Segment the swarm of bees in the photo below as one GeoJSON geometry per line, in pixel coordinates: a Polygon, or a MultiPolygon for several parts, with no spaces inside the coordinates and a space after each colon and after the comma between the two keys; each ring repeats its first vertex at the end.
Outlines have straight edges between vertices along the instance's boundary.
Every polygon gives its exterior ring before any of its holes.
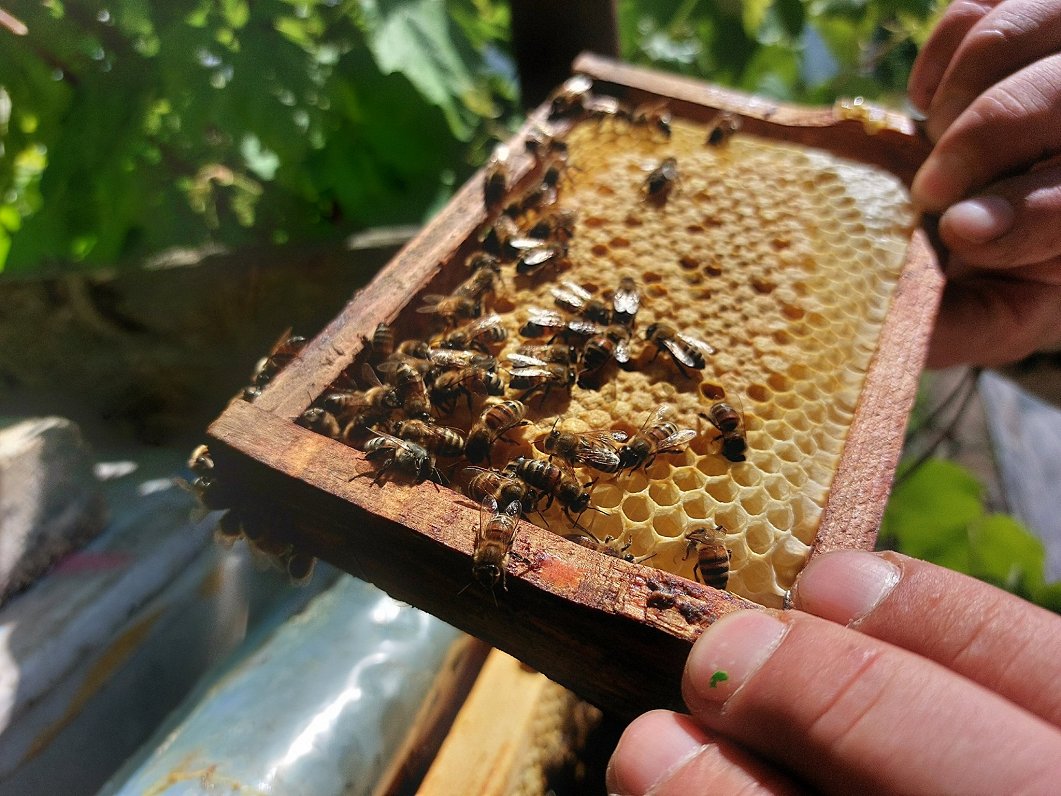
{"type": "MultiPolygon", "coordinates": [[[[499,145],[483,171],[482,198],[490,219],[478,235],[478,249],[463,255],[464,277],[454,289],[425,293],[415,312],[435,325],[434,333],[402,340],[389,323],[381,321],[364,341],[363,354],[296,421],[305,427],[361,449],[370,467],[354,477],[371,477],[374,486],[392,480],[445,484],[458,481],[481,512],[473,554],[473,579],[487,588],[501,587],[519,520],[558,505],[570,528],[554,529],[572,541],[607,556],[641,562],[652,557],[629,555],[630,541],[596,537],[581,520],[587,511],[594,511],[593,490],[598,481],[621,479],[625,473],[648,469],[658,457],[683,453],[699,432],[674,417],[674,406],[661,403],[632,434],[617,429],[567,430],[564,418],[545,409],[552,402],[568,400],[575,390],[601,390],[618,370],[647,369],[664,352],[680,376],[704,370],[717,350],[708,342],[657,319],[638,328],[644,297],[637,279],[622,274],[603,292],[565,277],[579,224],[578,211],[563,204],[565,183],[577,169],[568,162],[568,148],[556,126],[580,119],[621,125],[661,143],[671,141],[671,115],[664,102],[629,108],[613,97],[594,95],[590,80],[576,75],[552,95],[548,120],[527,134],[522,155],[499,145]],[[524,307],[518,341],[509,339],[512,326],[497,308],[510,283],[549,280],[553,306],[524,307]],[[523,428],[549,428],[528,451],[523,428]],[[498,450],[522,442],[525,455],[504,457],[498,450]],[[530,160],[530,172],[517,180],[516,159],[530,160]]],[[[720,401],[701,414],[719,434],[713,441],[722,457],[742,462],[747,447],[742,413],[720,401]]],[[[647,205],[662,205],[681,184],[677,158],[666,157],[646,175],[636,200],[647,205]]],[[[689,556],[696,550],[699,579],[724,587],[727,569],[704,552],[712,549],[705,530],[688,533],[689,556]]],[[[253,377],[254,388],[294,355],[297,338],[287,338],[272,351],[253,377]]]]}

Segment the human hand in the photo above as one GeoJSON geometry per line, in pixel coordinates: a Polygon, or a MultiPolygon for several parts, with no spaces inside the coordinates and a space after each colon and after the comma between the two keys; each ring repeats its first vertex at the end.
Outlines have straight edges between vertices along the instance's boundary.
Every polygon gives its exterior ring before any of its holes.
{"type": "Polygon", "coordinates": [[[659,710],[640,716],[625,730],[608,770],[608,793],[665,795],[709,793],[786,794],[810,789],[827,792],[1056,793],[1061,776],[1061,617],[966,576],[900,554],[841,551],[812,560],[800,577],[793,597],[799,610],[786,612],[746,611],[728,614],[709,627],[693,647],[683,677],[683,692],[691,717],[659,710]]]}
{"type": "Polygon", "coordinates": [[[990,366],[1016,360],[1040,348],[1061,344],[1061,155],[1061,0],[955,0],[947,9],[916,60],[909,82],[909,99],[927,114],[926,131],[936,144],[911,185],[914,201],[928,212],[940,212],[939,235],[951,252],[945,270],[948,280],[929,354],[929,366],[940,367],[963,362],[990,366]]]}

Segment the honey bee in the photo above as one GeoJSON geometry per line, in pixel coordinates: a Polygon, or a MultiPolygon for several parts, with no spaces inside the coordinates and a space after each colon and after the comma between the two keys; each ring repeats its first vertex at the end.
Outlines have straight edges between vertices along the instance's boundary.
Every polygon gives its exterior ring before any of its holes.
{"type": "Polygon", "coordinates": [[[322,408],[333,415],[338,422],[347,424],[355,429],[386,419],[393,411],[401,407],[401,399],[397,391],[392,387],[381,384],[374,370],[366,362],[361,368],[362,378],[371,385],[366,391],[334,391],[325,395],[322,401],[322,408]]]}
{"type": "MultiPolygon", "coordinates": [[[[382,460],[382,464],[376,469],[373,484],[379,484],[386,473],[393,469],[419,482],[429,478],[440,481],[442,477],[435,466],[434,456],[421,445],[383,432],[373,432],[373,436],[365,443],[364,452],[370,461],[382,460]]],[[[369,473],[359,473],[355,478],[369,473]]]]}
{"type": "Polygon", "coordinates": [[[497,285],[500,280],[500,264],[495,260],[494,268],[481,267],[477,270],[454,290],[453,296],[471,300],[481,307],[481,302],[488,296],[494,295],[497,289],[497,285]]]}
{"type": "Polygon", "coordinates": [[[521,214],[531,210],[549,207],[556,203],[559,195],[559,184],[563,174],[570,169],[564,160],[555,159],[544,169],[540,182],[533,188],[526,192],[516,206],[517,214],[521,214]]]}
{"type": "Polygon", "coordinates": [[[552,132],[537,125],[529,132],[524,141],[525,150],[530,154],[540,163],[544,158],[556,156],[554,157],[566,158],[568,153],[568,147],[566,142],[554,136],[552,132]]]}
{"type": "Polygon", "coordinates": [[[474,274],[481,269],[485,269],[496,273],[500,273],[500,262],[496,256],[485,252],[480,251],[472,254],[465,260],[465,266],[469,272],[474,274]]]}
{"type": "Polygon", "coordinates": [[[643,466],[647,469],[659,454],[680,453],[698,433],[692,429],[682,429],[667,419],[673,408],[668,404],[661,404],[646,420],[639,431],[620,448],[619,455],[622,469],[635,469],[643,466]]]}
{"type": "Polygon", "coordinates": [[[558,271],[567,262],[568,250],[567,245],[559,242],[539,242],[538,246],[521,251],[516,260],[516,273],[522,275],[531,275],[539,272],[544,266],[549,265],[558,271]]]}
{"type": "Polygon", "coordinates": [[[624,432],[608,430],[595,430],[584,432],[574,432],[559,430],[554,422],[554,427],[544,439],[543,446],[545,451],[550,457],[557,456],[570,465],[583,465],[605,473],[617,473],[621,468],[620,458],[615,445],[626,441],[627,436],[624,432]]]}
{"type": "Polygon", "coordinates": [[[516,533],[518,520],[522,512],[522,504],[518,501],[512,501],[499,511],[497,501],[491,496],[485,496],[481,502],[479,530],[475,538],[473,557],[473,575],[480,584],[493,590],[499,580],[505,589],[505,567],[516,533]]]}
{"type": "Polygon", "coordinates": [[[528,311],[528,319],[520,329],[520,335],[532,339],[538,338],[551,333],[550,344],[559,338],[568,344],[572,339],[579,340],[584,340],[596,334],[602,334],[606,328],[598,324],[584,319],[572,318],[554,310],[531,307],[528,311]]]}
{"type": "Polygon", "coordinates": [[[414,442],[435,456],[448,457],[460,456],[464,452],[465,438],[460,432],[454,429],[418,419],[407,419],[398,423],[395,428],[394,435],[408,442],[414,442]]]}
{"type": "Polygon", "coordinates": [[[554,240],[560,243],[567,243],[573,237],[577,220],[577,212],[569,208],[560,208],[542,215],[526,233],[528,238],[540,240],[554,240]]]}
{"type": "Polygon", "coordinates": [[[506,465],[501,475],[520,478],[547,499],[547,508],[553,504],[554,500],[560,504],[569,518],[574,514],[577,519],[589,507],[590,497],[589,488],[596,482],[592,481],[585,484],[579,482],[573,471],[563,468],[544,459],[538,459],[519,457],[506,465]]]}
{"type": "Polygon", "coordinates": [[[494,443],[512,429],[527,423],[525,419],[527,408],[522,402],[514,400],[503,400],[485,405],[477,420],[470,429],[465,448],[465,455],[472,463],[478,463],[488,458],[494,443]]]}
{"type": "Polygon", "coordinates": [[[429,358],[430,344],[426,341],[418,339],[410,339],[404,341],[397,345],[396,353],[411,357],[415,359],[426,360],[429,358]]]}
{"type": "Polygon", "coordinates": [[[212,475],[214,468],[214,462],[206,444],[199,444],[192,452],[189,457],[187,464],[188,468],[197,476],[212,475]]]}
{"type": "Polygon", "coordinates": [[[580,353],[577,347],[561,343],[538,345],[522,345],[517,347],[514,353],[519,357],[524,357],[530,359],[536,359],[543,362],[561,364],[574,364],[578,362],[580,353]]]}
{"type": "Polygon", "coordinates": [[[574,75],[563,83],[550,97],[550,110],[548,116],[549,122],[581,115],[584,109],[592,88],[592,80],[584,75],[574,75]]]}
{"type": "Polygon", "coordinates": [[[613,295],[612,321],[632,329],[635,324],[637,314],[640,307],[640,292],[634,279],[630,277],[622,277],[613,295]]]}
{"type": "Polygon", "coordinates": [[[508,192],[509,174],[509,148],[503,144],[498,144],[484,170],[484,186],[483,190],[485,204],[488,209],[493,209],[501,204],[508,192]]]}
{"type": "Polygon", "coordinates": [[[720,112],[712,122],[707,135],[705,143],[710,146],[715,147],[724,145],[734,134],[740,130],[741,125],[741,121],[739,117],[729,112],[720,112]]]}
{"type": "Polygon", "coordinates": [[[428,360],[435,376],[444,371],[472,367],[490,371],[494,371],[498,365],[495,356],[477,351],[441,348],[430,348],[428,355],[428,360]]]}
{"type": "Polygon", "coordinates": [[[653,557],[656,553],[652,553],[639,557],[635,557],[627,552],[633,543],[632,539],[620,548],[618,539],[608,536],[601,541],[584,529],[578,532],[563,535],[567,540],[606,556],[618,558],[631,563],[640,563],[653,557]]]}
{"type": "Polygon", "coordinates": [[[706,415],[701,415],[706,419],[719,431],[717,439],[722,441],[721,451],[724,457],[732,462],[740,462],[745,461],[745,452],[747,448],[743,414],[728,403],[720,401],[711,405],[706,415]]]}
{"type": "Polygon", "coordinates": [[[583,109],[587,116],[599,122],[606,120],[620,119],[630,121],[632,117],[631,111],[615,97],[594,95],[588,98],[584,103],[583,109]]]}
{"type": "Polygon", "coordinates": [[[395,389],[403,411],[408,418],[423,419],[430,419],[432,405],[422,372],[419,368],[404,360],[389,360],[378,365],[378,369],[387,376],[389,382],[395,389]]]}
{"type": "Polygon", "coordinates": [[[250,384],[244,390],[242,396],[246,401],[253,401],[260,395],[262,390],[276,375],[284,367],[298,354],[305,345],[307,341],[305,337],[291,335],[289,328],[280,337],[266,356],[259,360],[253,371],[250,384]]]}
{"type": "Polygon", "coordinates": [[[533,509],[538,500],[538,496],[523,479],[510,474],[503,474],[494,469],[466,468],[478,473],[470,479],[465,492],[479,505],[486,496],[493,497],[499,504],[508,505],[513,501],[519,502],[525,514],[533,509]]]}
{"type": "Polygon", "coordinates": [[[509,360],[521,365],[511,370],[509,385],[512,389],[523,390],[518,400],[524,401],[531,395],[537,392],[542,392],[542,405],[554,386],[570,390],[577,378],[577,371],[572,367],[554,363],[549,363],[529,358],[514,360],[519,355],[509,354],[509,360]]]}
{"type": "Polygon", "coordinates": [[[378,360],[382,360],[392,355],[395,349],[395,338],[393,329],[384,322],[379,322],[370,338],[362,338],[364,342],[370,349],[374,357],[378,360]]]}
{"type": "Polygon", "coordinates": [[[654,169],[650,173],[643,184],[641,192],[645,200],[661,204],[666,201],[673,189],[680,182],[676,159],[672,157],[667,157],[654,169]]]}
{"type": "Polygon", "coordinates": [[[665,101],[645,103],[635,107],[631,115],[631,123],[636,126],[654,130],[658,132],[668,141],[671,137],[671,115],[665,101]]]}
{"type": "Polygon", "coordinates": [[[480,236],[480,241],[487,254],[509,260],[516,256],[517,251],[511,247],[511,241],[520,236],[520,231],[515,221],[508,215],[500,215],[480,236]]]}
{"type": "Polygon", "coordinates": [[[685,334],[677,332],[673,327],[662,323],[652,323],[646,330],[646,340],[657,348],[652,360],[656,358],[661,350],[666,350],[683,376],[689,377],[684,367],[702,370],[706,367],[706,356],[713,355],[718,352],[714,347],[703,341],[685,334]]]}
{"type": "Polygon", "coordinates": [[[731,555],[724,542],[725,529],[717,524],[714,528],[705,526],[686,531],[685,535],[688,545],[683,561],[687,559],[695,548],[698,560],[694,566],[694,575],[700,583],[722,590],[727,587],[731,555]]]}
{"type": "Polygon", "coordinates": [[[496,344],[507,340],[507,330],[502,323],[501,317],[495,313],[473,321],[455,329],[443,336],[439,343],[440,348],[466,350],[474,348],[484,353],[489,354],[488,344],[496,344]]]}
{"type": "Polygon", "coordinates": [[[601,333],[591,336],[585,343],[582,354],[582,367],[578,375],[578,385],[585,389],[595,382],[605,366],[612,360],[623,366],[630,362],[629,338],[631,333],[627,327],[614,323],[601,333]]]}
{"type": "Polygon", "coordinates": [[[564,281],[550,290],[556,305],[560,308],[591,321],[605,325],[609,324],[611,314],[607,305],[603,300],[595,298],[586,289],[574,282],[564,281]]]}
{"type": "Polygon", "coordinates": [[[463,295],[454,294],[448,295],[428,294],[423,297],[425,304],[417,309],[417,313],[430,314],[436,314],[443,318],[447,328],[455,326],[458,321],[478,318],[481,314],[481,303],[478,299],[463,295]]]}
{"type": "Polygon", "coordinates": [[[300,414],[296,420],[297,424],[307,428],[312,431],[334,439],[339,439],[342,434],[342,429],[334,414],[320,407],[311,407],[300,414]]]}
{"type": "Polygon", "coordinates": [[[467,399],[469,412],[472,412],[472,395],[500,396],[504,394],[504,383],[497,373],[481,368],[471,367],[444,371],[435,378],[430,389],[431,398],[441,411],[448,413],[453,411],[460,396],[464,395],[467,399]]]}

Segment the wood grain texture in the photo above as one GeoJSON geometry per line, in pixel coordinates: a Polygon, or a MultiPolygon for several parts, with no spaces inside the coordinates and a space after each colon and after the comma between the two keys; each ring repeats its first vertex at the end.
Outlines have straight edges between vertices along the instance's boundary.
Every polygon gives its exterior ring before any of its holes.
{"type": "Polygon", "coordinates": [[[209,445],[217,467],[236,487],[234,497],[236,505],[265,505],[276,523],[291,526],[308,551],[380,587],[394,598],[412,604],[500,648],[601,707],[629,717],[654,707],[682,708],[679,679],[690,645],[711,622],[730,611],[760,606],[726,592],[715,590],[661,571],[594,553],[532,524],[521,521],[507,568],[507,589],[491,593],[473,580],[471,560],[480,511],[470,500],[431,483],[372,485],[372,478],[358,477],[375,469],[360,452],[302,428],[246,402],[235,401],[209,429],[209,445]]]}
{"type": "MultiPolygon", "coordinates": [[[[462,259],[475,245],[475,232],[485,220],[481,172],[465,185],[441,214],[411,242],[269,386],[254,404],[234,400],[209,430],[209,444],[220,477],[229,485],[237,505],[258,507],[310,552],[506,651],[602,708],[628,717],[652,708],[681,708],[680,675],[691,644],[709,624],[729,611],[761,607],[738,597],[656,570],[595,553],[522,521],[507,566],[507,589],[491,593],[472,580],[471,559],[480,509],[466,498],[430,483],[371,485],[373,467],[360,452],[291,423],[352,362],[379,321],[394,322],[400,334],[412,335],[426,320],[415,312],[415,295],[451,289],[463,274],[462,259]]],[[[842,455],[813,553],[873,545],[902,443],[906,416],[914,398],[942,282],[927,235],[916,231],[842,455]]],[[[684,78],[645,72],[594,56],[581,56],[575,65],[633,103],[662,96],[676,115],[706,122],[722,108],[741,114],[747,132],[824,149],[885,168],[909,183],[928,146],[905,118],[892,114],[882,130],[870,135],[858,120],[838,120],[831,109],[797,108],[709,86],[684,78]]],[[[526,129],[543,119],[547,109],[539,108],[511,144],[517,152],[526,129]]],[[[522,185],[531,179],[529,159],[520,157],[515,172],[522,185]]]]}

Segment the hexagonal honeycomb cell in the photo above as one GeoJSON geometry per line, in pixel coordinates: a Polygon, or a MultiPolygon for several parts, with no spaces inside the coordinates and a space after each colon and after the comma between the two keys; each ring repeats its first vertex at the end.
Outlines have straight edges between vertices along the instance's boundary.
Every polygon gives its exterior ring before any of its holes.
{"type": "MultiPolygon", "coordinates": [[[[599,539],[616,538],[635,556],[653,555],[646,563],[693,579],[694,558],[681,534],[692,525],[721,524],[732,559],[728,590],[765,605],[778,606],[808,557],[860,393],[904,259],[915,216],[902,182],[887,172],[821,151],[737,133],[722,147],[705,146],[706,126],[676,119],[670,141],[616,121],[578,123],[567,137],[570,166],[561,185],[559,205],[577,210],[578,224],[570,245],[570,268],[552,278],[517,279],[506,292],[516,309],[504,316],[511,335],[505,353],[524,341],[517,334],[529,306],[552,307],[551,289],[559,279],[574,281],[598,296],[607,297],[624,275],[635,278],[643,291],[637,329],[660,320],[717,348],[704,370],[684,378],[664,354],[634,371],[614,369],[598,390],[574,389],[569,401],[550,399],[538,414],[543,419],[521,435],[528,442],[548,432],[557,412],[569,430],[637,429],[661,402],[673,405],[678,424],[702,431],[683,454],[658,457],[648,469],[611,476],[579,470],[594,479],[593,507],[580,521],[599,539]],[[697,416],[721,398],[743,409],[748,447],[745,462],[733,463],[720,455],[713,428],[697,416]],[[664,203],[645,202],[642,188],[649,173],[668,155],[676,158],[680,179],[664,203]]],[[[556,505],[534,521],[563,533],[570,532],[570,521],[556,505]]],[[[505,458],[528,452],[517,447],[504,447],[505,458]]]]}
{"type": "MultiPolygon", "coordinates": [[[[527,424],[493,446],[494,467],[521,455],[543,457],[542,440],[558,421],[569,431],[620,430],[633,435],[661,404],[670,404],[674,423],[699,432],[681,453],[657,456],[648,467],[610,475],[579,467],[578,478],[591,486],[591,505],[578,522],[601,541],[610,539],[647,564],[693,579],[697,555],[684,536],[690,529],[721,526],[731,558],[728,590],[761,604],[777,607],[809,556],[859,397],[904,260],[915,216],[903,184],[886,171],[814,149],[739,133],[718,147],[706,144],[708,125],[674,119],[670,138],[616,119],[579,121],[567,135],[568,155],[555,206],[576,210],[577,220],[566,264],[558,271],[547,266],[528,277],[505,265],[503,289],[493,305],[509,335],[497,358],[501,362],[527,340],[518,334],[532,307],[553,308],[552,290],[561,280],[575,283],[607,302],[623,277],[633,277],[642,294],[630,369],[609,366],[598,388],[553,389],[547,400],[531,399],[527,424]],[[703,370],[681,369],[644,340],[646,327],[660,321],[715,348],[703,370]],[[702,416],[720,399],[742,411],[747,443],[744,462],[723,457],[717,431],[702,416]],[[667,157],[675,158],[678,176],[670,192],[659,202],[646,196],[646,179],[667,157]]],[[[532,521],[561,535],[571,533],[573,520],[557,504],[530,515],[532,521]]],[[[472,420],[462,402],[440,423],[467,431],[472,420]]],[[[469,477],[456,462],[451,471],[458,487],[469,477]]],[[[523,229],[535,221],[533,210],[517,221],[523,229]]]]}

